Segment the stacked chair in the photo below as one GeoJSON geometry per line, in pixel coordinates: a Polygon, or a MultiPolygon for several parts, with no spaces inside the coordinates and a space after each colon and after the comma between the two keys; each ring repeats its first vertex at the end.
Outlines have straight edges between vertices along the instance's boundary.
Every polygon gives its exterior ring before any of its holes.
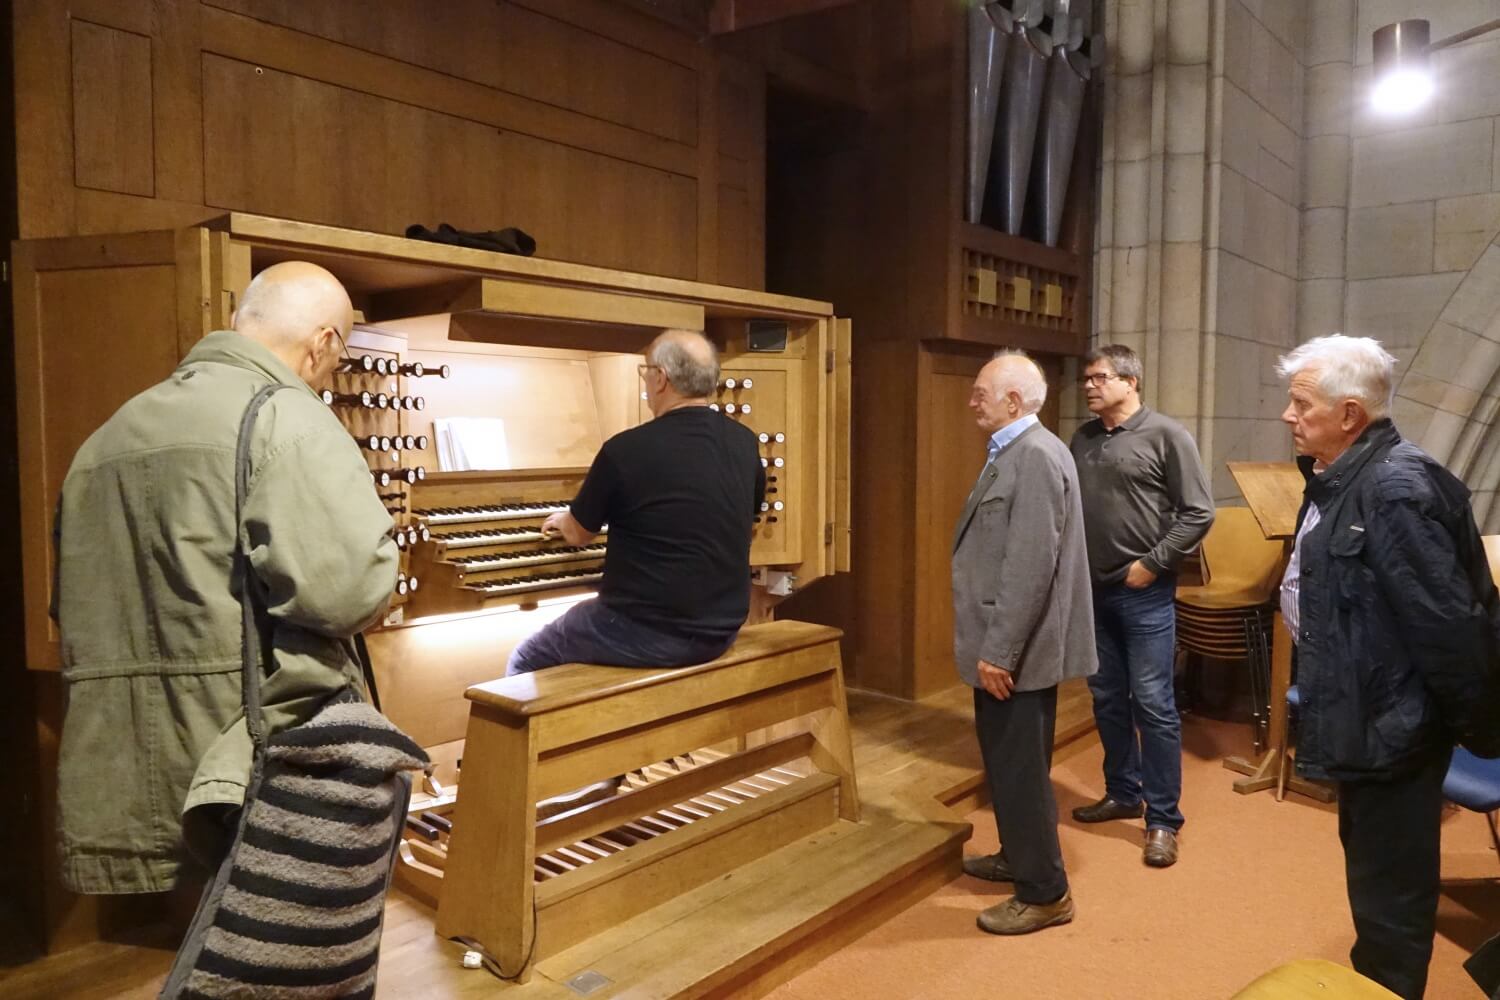
{"type": "Polygon", "coordinates": [[[1245,661],[1250,677],[1255,753],[1262,753],[1268,716],[1271,631],[1275,601],[1284,567],[1284,546],[1280,540],[1266,539],[1250,508],[1225,507],[1217,509],[1215,522],[1203,542],[1200,555],[1205,583],[1198,585],[1180,585],[1175,593],[1178,655],[1245,661]]]}

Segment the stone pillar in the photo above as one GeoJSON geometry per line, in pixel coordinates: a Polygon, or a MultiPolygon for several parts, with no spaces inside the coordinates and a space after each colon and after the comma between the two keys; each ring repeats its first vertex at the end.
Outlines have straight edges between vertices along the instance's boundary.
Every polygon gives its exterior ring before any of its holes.
{"type": "Polygon", "coordinates": [[[1357,14],[1355,0],[1319,0],[1306,14],[1306,70],[1301,210],[1301,246],[1298,289],[1297,342],[1343,330],[1345,290],[1350,163],[1352,82],[1357,14]]]}

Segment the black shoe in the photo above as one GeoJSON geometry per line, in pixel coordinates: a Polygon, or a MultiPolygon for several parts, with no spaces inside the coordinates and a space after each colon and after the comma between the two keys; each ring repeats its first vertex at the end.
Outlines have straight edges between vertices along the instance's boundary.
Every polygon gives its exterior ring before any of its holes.
{"type": "Polygon", "coordinates": [[[1144,804],[1139,802],[1132,806],[1126,806],[1106,795],[1098,801],[1089,805],[1073,808],[1072,815],[1076,821],[1084,823],[1098,823],[1113,820],[1138,818],[1144,815],[1144,804]]]}
{"type": "Polygon", "coordinates": [[[1154,828],[1147,831],[1143,852],[1143,860],[1148,866],[1160,868],[1170,867],[1178,861],[1179,847],[1175,832],[1165,828],[1154,828]]]}
{"type": "Polygon", "coordinates": [[[964,874],[987,881],[998,882],[1014,882],[1014,875],[1002,853],[987,856],[967,857],[963,859],[962,867],[964,874]]]}

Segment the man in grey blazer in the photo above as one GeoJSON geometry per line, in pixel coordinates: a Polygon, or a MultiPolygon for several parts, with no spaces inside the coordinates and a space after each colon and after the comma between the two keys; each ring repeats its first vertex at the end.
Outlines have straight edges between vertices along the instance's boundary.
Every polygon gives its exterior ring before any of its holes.
{"type": "Polygon", "coordinates": [[[1014,883],[1015,895],[978,915],[979,928],[995,934],[1020,934],[1071,921],[1074,911],[1057,835],[1057,811],[1050,776],[1059,682],[1093,674],[1097,668],[1090,578],[1075,465],[1067,446],[1037,421],[1048,387],[1041,371],[1025,354],[1004,351],[984,366],[974,383],[969,403],[979,427],[989,434],[989,457],[959,519],[954,541],[952,568],[955,620],[955,657],[960,678],[975,689],[975,721],[1002,848],[996,855],[965,859],[964,872],[985,880],[1014,883]]]}

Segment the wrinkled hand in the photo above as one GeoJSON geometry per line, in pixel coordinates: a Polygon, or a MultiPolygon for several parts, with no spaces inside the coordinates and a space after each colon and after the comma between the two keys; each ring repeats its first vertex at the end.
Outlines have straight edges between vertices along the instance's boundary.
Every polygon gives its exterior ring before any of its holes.
{"type": "Polygon", "coordinates": [[[1015,682],[1011,672],[998,666],[981,659],[978,663],[978,674],[980,683],[985,690],[999,701],[1008,700],[1013,692],[1015,682]]]}
{"type": "Polygon", "coordinates": [[[557,512],[548,516],[543,522],[540,529],[544,538],[553,538],[564,534],[563,524],[566,517],[570,516],[568,512],[557,512]]]}
{"type": "Polygon", "coordinates": [[[1149,586],[1157,580],[1157,575],[1145,566],[1142,561],[1136,560],[1130,564],[1124,582],[1126,587],[1133,589],[1142,589],[1149,586]]]}

